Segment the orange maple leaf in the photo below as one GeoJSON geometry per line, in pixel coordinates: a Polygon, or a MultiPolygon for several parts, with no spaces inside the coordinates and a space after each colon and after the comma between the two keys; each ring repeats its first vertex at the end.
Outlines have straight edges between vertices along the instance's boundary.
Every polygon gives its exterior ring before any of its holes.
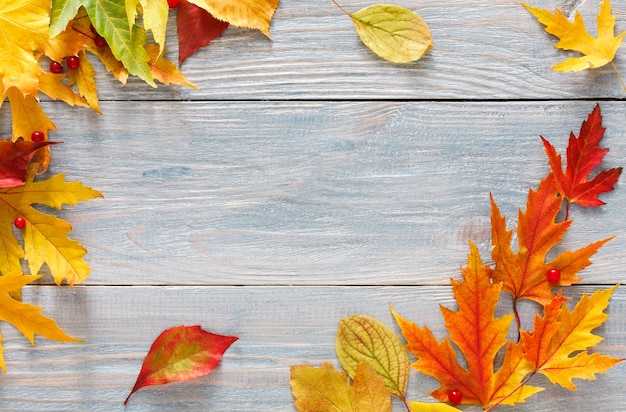
{"type": "Polygon", "coordinates": [[[565,300],[560,293],[544,307],[543,317],[536,315],[534,323],[534,330],[530,332],[522,332],[521,343],[525,351],[525,359],[531,363],[535,371],[545,375],[552,383],[560,385],[571,390],[577,390],[571,379],[576,378],[594,380],[596,373],[603,373],[609,368],[623,360],[607,356],[603,356],[598,353],[588,354],[587,349],[601,342],[602,338],[590,332],[600,326],[609,316],[603,312],[608,306],[611,296],[617,285],[607,290],[596,291],[590,297],[585,293],[572,312],[563,304],[565,300]]]}
{"type": "Polygon", "coordinates": [[[552,289],[558,286],[570,285],[581,281],[577,274],[591,263],[590,257],[604,244],[612,238],[597,241],[575,251],[564,251],[547,263],[546,256],[553,247],[560,243],[571,224],[571,220],[555,222],[561,208],[562,198],[556,192],[552,177],[548,176],[539,185],[536,191],[530,190],[525,213],[519,210],[517,232],[518,244],[517,253],[511,249],[512,230],[506,230],[506,220],[491,197],[492,253],[495,266],[491,274],[494,281],[503,283],[503,289],[512,295],[514,300],[527,299],[543,304],[550,302],[554,296],[552,289]],[[552,268],[559,270],[561,275],[558,282],[550,282],[545,274],[552,268]]]}
{"type": "Polygon", "coordinates": [[[521,401],[542,389],[529,386],[519,385],[523,378],[533,370],[530,364],[523,359],[523,354],[519,345],[507,340],[508,328],[515,315],[511,314],[495,319],[495,311],[502,285],[492,283],[490,279],[490,268],[484,265],[475,244],[471,244],[467,267],[462,268],[463,281],[452,280],[454,297],[459,306],[456,312],[442,306],[441,308],[450,337],[439,342],[427,327],[421,328],[411,322],[407,321],[392,309],[393,314],[407,342],[407,348],[419,359],[413,364],[414,368],[437,379],[442,385],[430,395],[441,401],[447,401],[449,392],[453,390],[461,391],[463,404],[477,404],[486,407],[498,403],[512,405],[521,401]],[[494,362],[497,354],[507,344],[502,367],[494,373],[494,362]],[[450,340],[456,344],[467,362],[467,369],[460,365],[450,340]]]}
{"type": "Polygon", "coordinates": [[[558,192],[567,199],[568,203],[576,203],[582,206],[599,206],[605,203],[598,198],[599,194],[612,191],[622,171],[621,167],[602,171],[590,180],[589,175],[602,161],[610,149],[599,147],[600,141],[603,137],[605,130],[602,126],[602,118],[600,106],[596,105],[594,109],[589,115],[587,120],[583,122],[578,137],[571,131],[567,149],[567,161],[566,172],[562,171],[562,159],[552,144],[541,136],[550,164],[558,192]]]}

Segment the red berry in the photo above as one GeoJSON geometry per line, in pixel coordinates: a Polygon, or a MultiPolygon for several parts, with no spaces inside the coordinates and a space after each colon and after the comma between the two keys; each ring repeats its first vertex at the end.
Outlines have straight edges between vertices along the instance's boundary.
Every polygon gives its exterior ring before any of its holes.
{"type": "Polygon", "coordinates": [[[44,132],[40,131],[33,131],[31,135],[31,140],[34,142],[41,142],[45,140],[45,136],[44,132]]]}
{"type": "Polygon", "coordinates": [[[67,65],[69,69],[74,70],[78,68],[80,64],[80,61],[78,57],[76,56],[69,56],[67,59],[67,65]]]}
{"type": "Polygon", "coordinates": [[[102,47],[106,45],[107,45],[107,43],[103,36],[97,35],[94,37],[94,42],[97,47],[102,47]]]}
{"type": "Polygon", "coordinates": [[[560,279],[561,274],[560,270],[555,268],[550,268],[546,273],[547,278],[549,282],[555,283],[559,281],[560,279]]]}
{"type": "Polygon", "coordinates": [[[51,61],[49,69],[51,73],[58,74],[59,74],[64,72],[64,68],[62,64],[56,61],[51,61]]]}
{"type": "Polygon", "coordinates": [[[22,217],[16,217],[13,222],[15,227],[19,229],[24,229],[26,225],[26,220],[22,217]]]}
{"type": "Polygon", "coordinates": [[[179,6],[180,2],[180,0],[168,0],[168,4],[170,8],[177,8],[179,6]]]}
{"type": "Polygon", "coordinates": [[[450,390],[448,394],[448,398],[449,402],[453,405],[457,405],[461,403],[463,397],[461,392],[457,390],[450,390]]]}

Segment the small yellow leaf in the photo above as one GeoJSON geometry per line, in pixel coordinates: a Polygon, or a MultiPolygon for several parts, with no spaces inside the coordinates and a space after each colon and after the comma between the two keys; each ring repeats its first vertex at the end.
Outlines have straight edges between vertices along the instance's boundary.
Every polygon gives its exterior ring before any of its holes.
{"type": "Polygon", "coordinates": [[[344,369],[353,380],[356,374],[358,364],[362,361],[369,363],[384,380],[393,395],[403,398],[407,387],[410,367],[410,362],[407,351],[403,344],[393,331],[384,324],[376,319],[363,315],[355,315],[340,321],[339,327],[336,338],[336,350],[338,358],[344,369]]]}
{"type": "Polygon", "coordinates": [[[146,45],[146,50],[150,58],[149,65],[153,78],[166,85],[172,84],[179,85],[183,85],[198,90],[199,88],[192,83],[179,71],[174,63],[164,58],[159,49],[156,45],[150,44],[152,45],[146,45]]]}
{"type": "Polygon", "coordinates": [[[354,390],[354,395],[355,411],[362,412],[392,412],[391,391],[385,385],[383,378],[377,372],[369,363],[363,361],[358,364],[353,386],[354,390]]]}
{"type": "Polygon", "coordinates": [[[615,16],[611,16],[611,7],[610,0],[604,0],[597,17],[598,31],[598,37],[594,38],[588,33],[581,15],[577,10],[573,23],[566,18],[558,8],[554,14],[547,10],[533,7],[523,3],[524,7],[537,18],[540,23],[546,26],[546,32],[558,37],[560,41],[556,43],[555,47],[565,50],[573,50],[582,53],[584,57],[569,58],[551,68],[554,70],[564,72],[571,71],[579,71],[603,66],[613,61],[616,53],[621,44],[626,32],[614,37],[615,16]]]}
{"type": "Polygon", "coordinates": [[[349,379],[346,373],[338,371],[330,363],[326,363],[319,368],[303,365],[290,367],[291,375],[290,381],[293,395],[296,398],[295,405],[298,410],[303,412],[316,411],[354,411],[353,404],[353,390],[349,383],[349,379]]]}
{"type": "Polygon", "coordinates": [[[79,53],[80,64],[78,68],[70,71],[69,74],[69,80],[70,84],[76,84],[79,92],[85,99],[91,108],[101,115],[102,113],[99,107],[99,101],[97,95],[97,86],[95,80],[96,71],[95,70],[89,61],[84,50],[79,53]]]}
{"type": "Polygon", "coordinates": [[[425,21],[417,14],[405,8],[393,5],[377,4],[365,8],[357,12],[349,14],[352,19],[361,40],[366,46],[381,58],[394,63],[406,63],[418,60],[424,56],[433,46],[432,36],[429,28],[425,21]]]}
{"type": "Polygon", "coordinates": [[[407,401],[410,408],[410,412],[461,412],[460,410],[447,404],[443,403],[428,403],[412,401],[407,401]]]}

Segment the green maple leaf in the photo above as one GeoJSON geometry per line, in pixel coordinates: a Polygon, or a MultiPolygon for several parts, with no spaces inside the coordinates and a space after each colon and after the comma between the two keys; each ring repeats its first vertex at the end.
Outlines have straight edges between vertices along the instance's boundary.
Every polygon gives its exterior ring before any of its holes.
{"type": "Polygon", "coordinates": [[[50,15],[50,36],[53,37],[62,32],[78,12],[81,6],[86,10],[90,20],[97,31],[107,42],[114,56],[123,63],[128,72],[139,77],[152,86],[156,87],[148,64],[149,57],[144,47],[147,37],[145,31],[136,24],[129,25],[129,21],[124,1],[106,0],[52,0],[50,15]]]}

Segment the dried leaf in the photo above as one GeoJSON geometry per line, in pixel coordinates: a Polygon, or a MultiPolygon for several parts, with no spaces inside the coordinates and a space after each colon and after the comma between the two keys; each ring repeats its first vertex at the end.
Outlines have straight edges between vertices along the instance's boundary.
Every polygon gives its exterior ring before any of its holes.
{"type": "Polygon", "coordinates": [[[56,283],[60,284],[65,278],[70,285],[81,282],[88,277],[90,269],[83,259],[86,251],[79,243],[66,237],[72,228],[68,223],[51,215],[43,213],[34,208],[32,204],[40,204],[59,209],[64,205],[74,205],[79,201],[83,201],[103,196],[98,192],[77,182],[64,182],[64,176],[60,174],[45,180],[34,182],[37,164],[32,164],[29,168],[26,183],[22,186],[0,189],[0,231],[3,235],[4,242],[0,247],[0,255],[6,255],[6,266],[0,264],[0,270],[5,276],[20,266],[19,260],[25,256],[31,273],[38,273],[43,263],[47,264],[56,283]],[[12,232],[12,222],[17,217],[25,218],[26,226],[22,231],[24,243],[24,254],[12,232]]]}
{"type": "MultiPolygon", "coordinates": [[[[41,308],[20,302],[11,298],[10,293],[21,288],[26,285],[41,277],[39,276],[14,276],[6,275],[0,277],[0,320],[7,322],[14,326],[34,345],[35,333],[48,339],[63,342],[80,342],[81,340],[70,336],[57,326],[55,321],[42,315],[41,308]]],[[[0,367],[6,372],[6,368],[2,354],[2,349],[0,346],[0,367]]],[[[0,335],[0,343],[2,339],[0,335]]]]}
{"type": "Polygon", "coordinates": [[[623,360],[601,355],[597,353],[590,354],[586,351],[600,342],[602,338],[590,332],[604,323],[609,316],[603,312],[608,306],[612,294],[617,286],[608,289],[597,291],[590,296],[585,293],[571,313],[564,303],[565,300],[560,293],[549,303],[544,308],[543,317],[536,315],[534,323],[534,330],[530,332],[523,332],[521,342],[526,353],[525,357],[533,366],[536,371],[543,374],[553,383],[558,384],[570,390],[576,390],[572,378],[595,380],[595,373],[604,373],[609,368],[623,360]]]}
{"type": "Polygon", "coordinates": [[[573,24],[557,9],[555,13],[523,4],[525,8],[539,20],[545,26],[547,32],[559,38],[560,42],[556,42],[555,47],[565,50],[573,50],[582,53],[584,57],[569,58],[551,68],[556,71],[579,71],[591,68],[597,68],[612,62],[618,49],[621,45],[626,32],[614,37],[615,16],[611,16],[611,5],[610,0],[604,0],[597,18],[598,34],[597,38],[592,37],[585,27],[583,19],[577,10],[573,24]]]}
{"type": "Polygon", "coordinates": [[[354,385],[350,386],[349,378],[345,372],[338,371],[331,365],[327,363],[318,368],[305,365],[292,366],[290,382],[293,394],[296,399],[295,405],[298,410],[304,412],[320,411],[353,412],[392,412],[391,394],[382,378],[366,361],[358,363],[354,380],[354,385]]]}
{"type": "Polygon", "coordinates": [[[259,30],[268,37],[270,24],[275,11],[279,4],[279,0],[186,0],[204,9],[217,19],[239,27],[250,28],[259,30]]]}
{"type": "Polygon", "coordinates": [[[186,0],[181,0],[177,13],[177,29],[179,45],[179,55],[178,62],[181,63],[198,50],[208,44],[213,40],[220,37],[225,30],[229,25],[229,23],[217,19],[204,9],[186,0]]]}
{"type": "Polygon", "coordinates": [[[567,151],[567,161],[566,172],[562,171],[562,159],[554,147],[545,138],[541,137],[551,166],[558,192],[570,202],[585,206],[599,206],[605,203],[598,198],[599,194],[612,191],[622,171],[621,167],[601,171],[593,179],[589,179],[590,173],[600,165],[609,149],[599,147],[600,142],[604,135],[605,130],[602,126],[602,118],[600,106],[596,105],[594,109],[589,115],[587,120],[583,122],[578,136],[570,133],[567,151]]]}
{"type": "Polygon", "coordinates": [[[13,142],[9,140],[0,140],[0,188],[20,186],[25,184],[27,178],[28,166],[38,150],[55,143],[51,142],[36,142],[20,140],[13,142]]]}
{"type": "Polygon", "coordinates": [[[159,335],[153,343],[145,359],[135,384],[130,393],[124,402],[125,405],[132,395],[140,388],[153,385],[159,385],[177,381],[186,381],[209,374],[220,362],[223,354],[238,338],[233,336],[218,335],[204,330],[199,326],[178,326],[166,330],[159,335]]]}
{"type": "Polygon", "coordinates": [[[392,309],[393,314],[407,342],[407,348],[419,359],[413,364],[414,368],[437,379],[442,385],[430,395],[443,402],[448,401],[448,393],[453,390],[461,391],[463,404],[478,404],[486,408],[500,401],[502,397],[501,387],[513,388],[516,393],[516,402],[521,402],[541,389],[528,386],[520,386],[521,379],[533,370],[527,362],[520,361],[518,349],[515,344],[507,340],[508,329],[513,318],[512,314],[495,319],[495,310],[502,285],[491,283],[489,276],[490,269],[483,264],[476,246],[471,243],[467,266],[462,269],[464,282],[452,281],[454,296],[459,309],[455,312],[443,307],[441,308],[451,340],[455,343],[463,355],[467,364],[467,369],[458,363],[456,354],[449,340],[445,337],[440,343],[427,327],[421,328],[405,319],[392,309]],[[501,369],[494,374],[494,361],[499,350],[506,345],[507,349],[501,369]]]}
{"type": "Polygon", "coordinates": [[[338,358],[344,369],[353,380],[360,362],[366,362],[375,369],[378,374],[384,379],[386,386],[390,389],[392,394],[403,399],[407,388],[410,364],[408,354],[399,338],[383,323],[371,317],[363,315],[355,315],[340,321],[336,339],[336,350],[338,358]]]}
{"type": "Polygon", "coordinates": [[[536,191],[529,190],[526,212],[519,211],[517,228],[518,246],[517,253],[511,250],[512,230],[506,230],[506,219],[501,214],[493,198],[491,199],[492,211],[491,221],[492,229],[492,255],[495,265],[491,277],[497,282],[502,282],[504,290],[511,294],[515,299],[529,299],[545,305],[555,296],[551,290],[559,285],[570,285],[581,281],[577,274],[591,263],[590,258],[602,245],[611,239],[605,239],[591,244],[575,251],[566,251],[559,254],[551,262],[546,262],[547,253],[560,243],[571,224],[571,220],[556,223],[557,216],[561,208],[562,198],[556,194],[552,180],[550,176],[542,181],[536,191]],[[561,273],[560,281],[554,284],[548,280],[546,273],[551,268],[559,269],[561,273]]]}
{"type": "Polygon", "coordinates": [[[385,4],[377,4],[364,8],[357,12],[349,14],[363,43],[378,56],[393,63],[406,63],[419,60],[433,47],[432,36],[429,28],[425,21],[417,14],[403,7],[385,4]]]}

